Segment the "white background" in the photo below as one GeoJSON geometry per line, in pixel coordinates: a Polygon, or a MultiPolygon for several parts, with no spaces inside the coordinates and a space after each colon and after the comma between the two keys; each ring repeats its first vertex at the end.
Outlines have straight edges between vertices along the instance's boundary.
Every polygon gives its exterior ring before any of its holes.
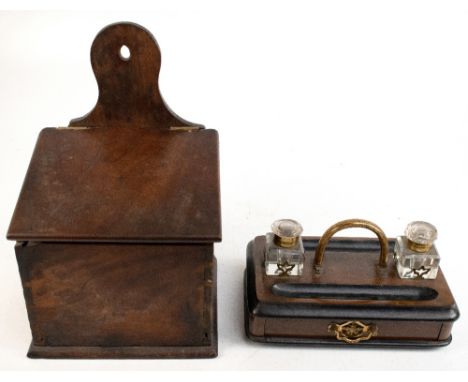
{"type": "MultiPolygon", "coordinates": [[[[466,293],[468,192],[468,2],[447,1],[392,1],[252,2],[154,2],[151,11],[54,12],[0,13],[0,231],[4,239],[39,130],[47,126],[67,126],[70,119],[89,112],[97,99],[97,88],[89,60],[89,48],[96,33],[109,23],[123,20],[138,22],[155,34],[162,52],[161,91],[169,106],[182,117],[220,131],[223,230],[223,242],[215,246],[218,260],[219,358],[208,360],[95,360],[32,360],[25,358],[31,337],[12,242],[0,241],[0,369],[321,369],[393,369],[420,370],[468,368],[468,298],[466,293]],[[454,325],[452,345],[438,350],[381,350],[280,347],[249,342],[243,334],[242,281],[246,245],[255,235],[264,234],[273,220],[284,217],[296,218],[304,225],[306,235],[320,235],[332,224],[344,218],[359,217],[375,221],[391,237],[401,234],[409,221],[422,219],[437,225],[439,232],[438,248],[442,258],[442,267],[463,315],[454,325]]],[[[345,235],[368,233],[350,230],[345,235]]]]}

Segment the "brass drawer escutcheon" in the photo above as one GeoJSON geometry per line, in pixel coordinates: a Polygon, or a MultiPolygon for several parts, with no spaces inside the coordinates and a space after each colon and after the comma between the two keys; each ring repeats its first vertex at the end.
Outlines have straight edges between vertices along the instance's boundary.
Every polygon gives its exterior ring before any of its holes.
{"type": "Polygon", "coordinates": [[[328,331],[335,333],[337,339],[345,342],[350,344],[354,344],[358,343],[362,341],[369,340],[373,336],[377,334],[378,330],[376,325],[372,324],[365,324],[359,321],[348,321],[342,324],[332,323],[328,326],[328,331]]]}

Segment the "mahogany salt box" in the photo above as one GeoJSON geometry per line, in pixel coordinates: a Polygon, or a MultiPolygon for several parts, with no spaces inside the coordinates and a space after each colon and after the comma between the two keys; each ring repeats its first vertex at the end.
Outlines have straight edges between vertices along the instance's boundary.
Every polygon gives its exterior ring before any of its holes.
{"type": "Polygon", "coordinates": [[[216,270],[213,243],[221,240],[218,140],[217,132],[181,119],[169,109],[159,93],[158,80],[161,59],[158,45],[150,33],[135,23],[117,23],[104,28],[96,37],[91,47],[91,62],[99,87],[98,103],[88,115],[71,121],[67,128],[45,128],[40,133],[8,231],[7,238],[16,241],[15,248],[33,339],[27,356],[35,358],[178,358],[213,357],[217,356],[216,270]],[[129,57],[121,54],[121,47],[128,47],[129,57]]]}

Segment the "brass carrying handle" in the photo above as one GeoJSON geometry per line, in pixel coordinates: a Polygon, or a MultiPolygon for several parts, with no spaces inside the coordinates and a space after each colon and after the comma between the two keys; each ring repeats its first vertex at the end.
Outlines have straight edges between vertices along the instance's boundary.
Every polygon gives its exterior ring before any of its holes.
{"type": "Polygon", "coordinates": [[[361,219],[349,219],[338,222],[327,229],[320,239],[315,252],[314,264],[313,266],[316,272],[319,273],[321,269],[324,255],[325,249],[331,237],[339,231],[349,228],[362,228],[369,229],[377,235],[380,243],[380,251],[379,266],[385,267],[387,262],[388,242],[387,237],[381,228],[375,224],[369,221],[361,219]]]}

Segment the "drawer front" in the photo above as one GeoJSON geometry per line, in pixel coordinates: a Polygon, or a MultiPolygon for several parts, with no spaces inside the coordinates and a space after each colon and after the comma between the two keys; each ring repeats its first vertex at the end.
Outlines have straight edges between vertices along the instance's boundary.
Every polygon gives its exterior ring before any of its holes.
{"type": "MultiPolygon", "coordinates": [[[[422,340],[435,341],[445,339],[440,337],[443,325],[443,322],[427,321],[412,321],[352,319],[348,320],[344,319],[297,319],[279,318],[275,319],[267,318],[265,324],[264,337],[308,338],[335,339],[349,344],[357,343],[372,342],[373,339],[382,340],[391,340],[395,339],[413,341],[422,340]]],[[[451,334],[447,333],[447,337],[451,334]]]]}

